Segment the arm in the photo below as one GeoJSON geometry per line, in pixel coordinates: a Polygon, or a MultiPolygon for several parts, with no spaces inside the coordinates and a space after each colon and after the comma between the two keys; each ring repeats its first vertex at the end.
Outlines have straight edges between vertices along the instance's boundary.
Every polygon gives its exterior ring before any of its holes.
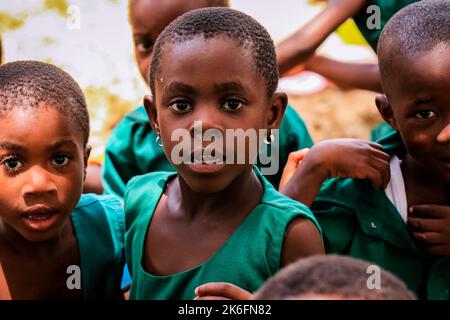
{"type": "Polygon", "coordinates": [[[330,0],[326,8],[320,14],[278,45],[276,49],[280,73],[283,74],[297,65],[305,62],[331,33],[346,20],[360,11],[366,3],[366,0],[330,0]]]}
{"type": "Polygon", "coordinates": [[[314,223],[308,220],[300,218],[297,218],[290,222],[287,228],[283,246],[281,262],[281,268],[302,258],[315,255],[324,255],[324,248],[319,231],[314,223]]]}
{"type": "Polygon", "coordinates": [[[300,150],[289,157],[288,162],[284,170],[280,185],[280,192],[289,197],[305,204],[310,207],[319,192],[323,182],[328,178],[333,177],[364,179],[368,179],[372,181],[374,188],[378,189],[387,185],[390,179],[390,157],[382,151],[382,147],[376,143],[362,140],[352,139],[333,139],[319,142],[304,155],[304,151],[300,150]]]}
{"type": "Polygon", "coordinates": [[[305,63],[305,69],[319,74],[333,82],[338,86],[342,88],[356,88],[378,92],[382,92],[379,69],[378,64],[358,63],[350,63],[337,61],[318,55],[314,55],[305,63]]]}

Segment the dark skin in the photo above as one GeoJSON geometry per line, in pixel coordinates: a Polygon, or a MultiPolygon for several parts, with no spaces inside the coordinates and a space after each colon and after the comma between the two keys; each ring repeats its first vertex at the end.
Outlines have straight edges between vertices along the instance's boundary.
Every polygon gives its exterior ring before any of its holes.
{"type": "MultiPolygon", "coordinates": [[[[129,8],[129,21],[132,29],[135,59],[140,73],[147,86],[149,84],[148,75],[148,71],[152,56],[153,46],[157,38],[164,28],[177,17],[191,10],[202,8],[210,6],[211,1],[205,0],[191,0],[187,1],[183,0],[131,0],[129,8]]],[[[101,167],[94,165],[89,165],[87,171],[87,176],[83,191],[84,194],[90,192],[99,194],[103,193],[101,167]]],[[[225,6],[226,2],[220,3],[214,1],[214,5],[221,5],[225,6]]]]}
{"type": "Polygon", "coordinates": [[[398,79],[389,83],[390,89],[387,96],[378,97],[377,102],[378,109],[385,120],[394,128],[399,131],[407,150],[401,166],[405,182],[408,206],[408,225],[417,244],[427,253],[441,255],[450,255],[450,99],[448,93],[450,86],[450,77],[448,71],[450,67],[450,46],[446,43],[417,56],[401,59],[395,57],[393,63],[399,75],[398,79]]]}
{"type": "MultiPolygon", "coordinates": [[[[174,130],[182,128],[193,134],[193,121],[202,121],[203,130],[214,128],[225,134],[225,129],[273,129],[279,126],[287,104],[286,94],[267,95],[265,79],[257,76],[253,59],[248,50],[238,47],[234,40],[223,37],[212,38],[206,41],[200,36],[186,42],[166,45],[160,64],[160,71],[156,78],[154,98],[149,95],[145,97],[144,104],[154,130],[160,133],[166,155],[171,162],[171,151],[178,142],[171,141],[170,137],[174,130]]],[[[144,267],[151,273],[165,275],[183,271],[205,262],[213,256],[260,201],[263,192],[261,183],[254,174],[251,164],[228,164],[199,168],[188,164],[174,164],[178,173],[177,177],[168,183],[150,224],[146,240],[144,267]]],[[[296,218],[288,227],[283,249],[282,266],[304,256],[324,253],[319,233],[311,221],[296,218]]]]}
{"type": "MultiPolygon", "coordinates": [[[[450,168],[450,99],[448,93],[450,86],[450,45],[437,47],[416,57],[395,56],[392,64],[395,68],[390,75],[394,81],[385,84],[388,89],[388,96],[378,96],[376,102],[379,112],[387,123],[400,132],[407,152],[403,157],[401,167],[405,183],[409,210],[407,223],[410,228],[413,239],[424,252],[434,255],[450,255],[450,249],[450,168]]],[[[332,142],[327,148],[336,152],[340,149],[342,153],[331,162],[324,160],[323,166],[316,166],[321,162],[311,161],[320,172],[328,172],[330,163],[334,163],[333,167],[345,165],[346,169],[339,174],[348,177],[358,178],[361,167],[367,165],[367,169],[380,167],[380,177],[385,176],[386,165],[382,166],[374,162],[387,161],[376,145],[368,142],[365,147],[359,142],[355,146],[354,141],[341,141],[340,145],[332,142]],[[344,161],[351,158],[348,152],[356,152],[359,148],[360,161],[344,161]]],[[[309,202],[318,192],[317,187],[312,187],[316,190],[313,195],[306,189],[301,190],[295,186],[304,183],[305,175],[299,174],[307,159],[307,149],[293,154],[289,159],[283,177],[285,182],[282,192],[296,199],[304,199],[309,202]],[[307,192],[306,197],[301,194],[307,192]]],[[[210,283],[197,287],[196,292],[198,299],[232,299],[243,300],[252,298],[252,293],[228,283],[210,283]]],[[[371,182],[382,181],[384,188],[386,180],[378,178],[371,182]]],[[[334,159],[326,156],[322,159],[334,159]]]]}
{"type": "Polygon", "coordinates": [[[84,146],[84,139],[80,129],[57,110],[51,107],[42,107],[37,110],[28,109],[12,111],[4,118],[0,119],[1,126],[0,135],[0,174],[1,184],[9,187],[0,189],[0,240],[1,264],[13,299],[82,299],[83,290],[68,290],[66,283],[68,276],[67,267],[71,265],[80,265],[80,261],[77,244],[70,218],[70,214],[78,203],[84,181],[86,165],[90,150],[84,146]]]}

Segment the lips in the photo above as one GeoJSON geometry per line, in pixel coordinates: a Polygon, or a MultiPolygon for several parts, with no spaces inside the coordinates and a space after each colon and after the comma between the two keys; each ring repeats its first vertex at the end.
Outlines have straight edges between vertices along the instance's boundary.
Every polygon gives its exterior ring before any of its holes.
{"type": "Polygon", "coordinates": [[[21,217],[24,222],[26,226],[33,230],[38,231],[45,231],[51,228],[57,221],[60,215],[59,214],[58,209],[45,206],[34,206],[23,213],[21,217]]]}

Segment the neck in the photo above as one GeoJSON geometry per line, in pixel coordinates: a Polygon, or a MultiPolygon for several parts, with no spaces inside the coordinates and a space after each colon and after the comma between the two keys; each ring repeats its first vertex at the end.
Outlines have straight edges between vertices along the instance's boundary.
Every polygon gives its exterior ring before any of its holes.
{"type": "Polygon", "coordinates": [[[219,192],[210,194],[204,193],[198,193],[191,189],[181,176],[178,176],[176,185],[177,187],[180,201],[179,202],[180,210],[192,218],[202,214],[209,215],[214,214],[218,215],[225,214],[229,216],[232,213],[245,211],[246,207],[254,207],[260,202],[263,191],[262,185],[255,173],[251,170],[246,170],[228,185],[226,188],[219,192]]]}
{"type": "Polygon", "coordinates": [[[432,204],[449,205],[449,186],[438,177],[436,177],[429,169],[416,162],[408,153],[403,160],[401,167],[405,183],[406,192],[408,200],[408,206],[420,204],[432,204]]]}
{"type": "Polygon", "coordinates": [[[43,255],[47,256],[49,253],[56,252],[55,249],[59,247],[61,243],[61,240],[65,235],[70,224],[66,223],[58,236],[49,240],[41,241],[31,241],[25,238],[15,229],[5,222],[0,218],[0,242],[4,242],[5,246],[16,252],[20,253],[24,253],[31,256],[38,256],[43,255]]]}

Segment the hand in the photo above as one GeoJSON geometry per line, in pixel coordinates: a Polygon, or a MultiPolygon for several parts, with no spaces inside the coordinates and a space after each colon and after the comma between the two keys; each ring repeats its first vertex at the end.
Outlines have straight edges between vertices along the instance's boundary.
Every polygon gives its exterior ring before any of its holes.
{"type": "Polygon", "coordinates": [[[284,168],[283,171],[279,186],[279,190],[282,190],[283,188],[291,178],[294,174],[296,170],[299,166],[301,162],[310,149],[309,148],[305,148],[294,152],[289,153],[288,159],[284,168]]]}
{"type": "Polygon", "coordinates": [[[331,139],[319,143],[312,148],[304,158],[302,163],[309,163],[315,170],[320,175],[325,178],[335,177],[361,179],[369,179],[375,189],[385,188],[390,180],[390,156],[384,152],[382,146],[376,143],[368,141],[355,139],[331,139]]]}
{"type": "Polygon", "coordinates": [[[430,254],[437,255],[450,255],[450,206],[436,205],[417,205],[410,208],[409,212],[408,223],[413,237],[424,251],[430,254]]]}
{"type": "Polygon", "coordinates": [[[212,283],[207,283],[200,286],[195,289],[195,293],[197,297],[193,300],[251,300],[253,296],[251,293],[237,286],[230,283],[222,282],[210,282],[212,283]]]}

